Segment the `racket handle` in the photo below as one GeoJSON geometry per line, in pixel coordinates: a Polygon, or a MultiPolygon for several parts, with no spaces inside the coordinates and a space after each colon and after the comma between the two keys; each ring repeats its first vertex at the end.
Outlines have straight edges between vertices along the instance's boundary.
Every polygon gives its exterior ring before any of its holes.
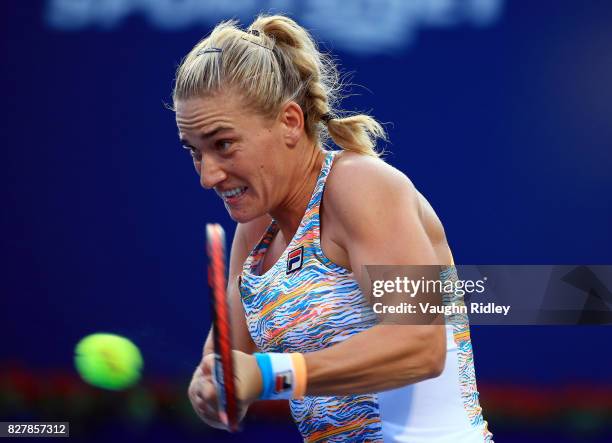
{"type": "Polygon", "coordinates": [[[219,354],[215,354],[214,370],[212,374],[217,393],[217,398],[219,415],[224,424],[228,426],[228,421],[226,411],[226,403],[225,399],[226,395],[224,387],[225,386],[223,376],[223,368],[221,358],[219,354]]]}

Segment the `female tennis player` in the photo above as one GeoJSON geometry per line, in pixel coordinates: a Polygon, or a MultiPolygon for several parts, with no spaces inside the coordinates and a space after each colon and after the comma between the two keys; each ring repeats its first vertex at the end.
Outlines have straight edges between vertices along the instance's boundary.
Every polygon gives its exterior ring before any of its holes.
{"type": "MultiPolygon", "coordinates": [[[[229,22],[221,23],[191,50],[179,66],[173,96],[176,119],[183,146],[190,151],[203,187],[217,192],[237,226],[230,257],[228,294],[231,302],[236,383],[243,416],[250,404],[259,399],[288,399],[294,419],[305,441],[491,442],[479,404],[467,321],[451,325],[391,325],[378,323],[366,298],[368,279],[363,265],[452,265],[452,257],[440,222],[429,204],[406,176],[380,159],[374,143],[385,135],[380,123],[366,115],[345,116],[336,108],[339,90],[337,70],[330,58],[320,53],[309,32],[285,16],[259,16],[246,31],[229,22]],[[325,148],[328,135],[340,149],[336,151],[325,148]]],[[[204,356],[193,377],[188,394],[196,412],[211,426],[225,428],[228,422],[218,408],[212,372],[212,341],[210,333],[204,347],[204,356]]]]}

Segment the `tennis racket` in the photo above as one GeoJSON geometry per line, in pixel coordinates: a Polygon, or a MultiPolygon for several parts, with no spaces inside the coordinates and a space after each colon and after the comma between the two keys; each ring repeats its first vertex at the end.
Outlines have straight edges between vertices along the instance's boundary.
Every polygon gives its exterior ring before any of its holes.
{"type": "Polygon", "coordinates": [[[225,233],[220,224],[206,224],[206,246],[208,258],[208,280],[211,292],[211,302],[213,321],[213,326],[215,361],[215,367],[213,372],[219,403],[219,411],[226,416],[230,431],[235,433],[238,429],[238,405],[234,380],[232,353],[230,315],[229,306],[226,293],[226,262],[225,233]]]}

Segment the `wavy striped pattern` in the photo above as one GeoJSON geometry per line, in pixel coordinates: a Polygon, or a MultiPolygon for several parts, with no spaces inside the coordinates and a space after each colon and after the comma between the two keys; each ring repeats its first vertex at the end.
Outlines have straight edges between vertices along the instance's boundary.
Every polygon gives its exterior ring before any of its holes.
{"type": "MultiPolygon", "coordinates": [[[[277,223],[272,222],[261,240],[245,262],[241,280],[241,294],[250,333],[259,349],[266,352],[310,352],[325,348],[373,326],[377,321],[351,273],[329,261],[322,253],[319,242],[319,207],[326,178],[332,166],[334,152],[328,152],[311,199],[296,234],[285,251],[271,269],[260,276],[261,263],[264,255],[278,229],[277,223]],[[303,246],[303,263],[300,270],[286,275],[288,253],[303,246]]],[[[337,397],[308,397],[290,402],[293,417],[305,441],[312,442],[366,442],[382,441],[382,430],[376,395],[356,395],[337,397]]]]}
{"type": "MultiPolygon", "coordinates": [[[[242,300],[250,333],[258,348],[265,352],[310,352],[323,349],[371,327],[377,322],[352,273],[330,261],[321,251],[319,209],[326,178],[332,166],[334,153],[330,151],[327,155],[312,196],[297,232],[280,258],[267,272],[261,274],[261,265],[265,254],[279,228],[273,220],[258,244],[244,263],[240,287],[242,300]],[[289,253],[303,246],[302,268],[287,275],[287,257],[289,253]]],[[[378,396],[373,394],[330,397],[308,397],[290,402],[293,417],[305,441],[310,442],[379,442],[383,440],[378,396]]],[[[464,407],[472,426],[483,428],[483,441],[492,442],[492,436],[487,430],[481,413],[476,386],[468,318],[455,316],[449,319],[453,325],[453,335],[458,347],[460,389],[464,407]]],[[[455,266],[443,269],[441,279],[457,279],[455,266]]],[[[455,294],[445,294],[445,303],[462,303],[463,299],[455,294]]]]}
{"type": "MultiPolygon", "coordinates": [[[[448,316],[446,322],[452,325],[454,339],[458,349],[457,353],[459,374],[460,391],[465,411],[472,426],[483,429],[483,442],[493,442],[492,435],[488,430],[488,424],[484,419],[482,413],[482,409],[479,402],[479,393],[477,389],[469,324],[469,319],[467,314],[453,314],[448,316]]],[[[454,281],[458,280],[457,270],[455,266],[450,266],[443,269],[441,273],[441,281],[449,280],[454,281]]],[[[452,303],[456,305],[464,305],[463,297],[455,293],[444,293],[444,304],[448,305],[452,303]]]]}

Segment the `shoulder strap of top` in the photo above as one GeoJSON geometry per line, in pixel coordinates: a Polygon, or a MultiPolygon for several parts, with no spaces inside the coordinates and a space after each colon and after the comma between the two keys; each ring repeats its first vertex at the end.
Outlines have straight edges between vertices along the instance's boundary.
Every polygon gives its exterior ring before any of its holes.
{"type": "Polygon", "coordinates": [[[333,163],[335,156],[338,151],[328,151],[325,156],[321,171],[318,178],[309,203],[307,207],[305,217],[307,217],[314,212],[318,213],[319,208],[322,198],[324,187],[333,163]]]}
{"type": "Polygon", "coordinates": [[[324,253],[321,246],[320,206],[323,196],[326,181],[332,168],[333,162],[336,155],[339,151],[329,151],[326,155],[321,171],[310,202],[300,228],[300,237],[309,239],[308,246],[321,263],[327,266],[327,268],[345,274],[351,272],[331,261],[324,253]]]}
{"type": "MultiPolygon", "coordinates": [[[[339,151],[328,151],[325,155],[324,161],[309,202],[295,237],[299,237],[310,232],[317,238],[319,234],[319,210],[325,184],[328,175],[329,175],[335,155],[339,151]]],[[[274,236],[278,230],[278,226],[275,220],[272,220],[262,238],[259,242],[253,249],[244,263],[243,268],[254,274],[258,274],[257,268],[261,265],[261,261],[267,250],[274,236]]]]}
{"type": "Polygon", "coordinates": [[[319,213],[325,185],[328,176],[331,170],[334,158],[338,151],[327,151],[323,164],[309,203],[299,228],[298,229],[297,237],[301,237],[306,236],[315,240],[316,243],[320,234],[320,226],[319,213]]]}

